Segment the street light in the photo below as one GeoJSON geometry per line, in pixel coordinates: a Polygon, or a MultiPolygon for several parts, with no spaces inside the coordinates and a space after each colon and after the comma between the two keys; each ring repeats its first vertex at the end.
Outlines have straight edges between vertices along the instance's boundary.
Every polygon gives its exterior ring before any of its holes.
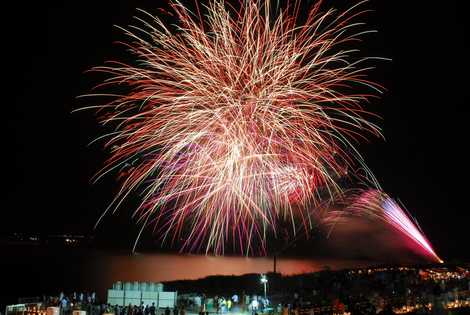
{"type": "Polygon", "coordinates": [[[264,286],[264,298],[266,301],[267,297],[267,284],[268,280],[265,274],[261,274],[261,278],[260,279],[264,286]]]}

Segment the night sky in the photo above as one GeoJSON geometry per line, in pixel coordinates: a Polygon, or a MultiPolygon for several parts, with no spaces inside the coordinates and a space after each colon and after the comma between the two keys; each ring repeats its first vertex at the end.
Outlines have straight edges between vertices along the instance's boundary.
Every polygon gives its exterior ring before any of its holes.
{"type": "MultiPolygon", "coordinates": [[[[136,7],[158,14],[158,7],[165,7],[164,1],[99,1],[84,0],[80,1],[16,2],[4,12],[2,46],[7,55],[2,61],[8,72],[2,71],[4,85],[3,102],[7,129],[4,133],[3,168],[4,195],[0,215],[0,233],[20,231],[57,233],[62,232],[88,233],[116,190],[112,176],[94,185],[90,185],[90,178],[101,166],[105,156],[100,144],[88,146],[89,142],[102,133],[92,112],[70,113],[74,109],[88,104],[75,98],[79,95],[85,94],[102,79],[97,75],[84,72],[94,66],[103,64],[105,60],[128,58],[122,48],[112,42],[126,38],[113,25],[132,25],[136,7]]],[[[369,14],[368,25],[380,32],[367,36],[361,46],[364,55],[392,58],[392,62],[379,62],[370,77],[388,88],[381,100],[373,101],[369,108],[383,117],[381,124],[386,140],[373,139],[359,148],[387,193],[401,200],[417,219],[439,254],[446,259],[470,258],[470,223],[468,182],[469,178],[467,149],[468,143],[468,83],[466,39],[462,1],[429,2],[421,1],[383,1],[375,0],[366,5],[375,11],[369,14]]],[[[107,217],[96,233],[130,248],[137,230],[129,218],[131,209],[123,209],[117,216],[107,217]]],[[[334,6],[345,1],[325,1],[325,7],[334,6]]]]}

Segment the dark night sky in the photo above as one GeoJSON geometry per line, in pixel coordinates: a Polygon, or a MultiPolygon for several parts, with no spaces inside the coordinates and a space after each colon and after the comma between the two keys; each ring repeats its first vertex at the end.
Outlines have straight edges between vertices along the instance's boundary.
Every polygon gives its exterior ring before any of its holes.
{"type": "MultiPolygon", "coordinates": [[[[125,38],[112,24],[125,25],[133,23],[132,17],[139,7],[156,14],[163,1],[107,1],[84,0],[80,1],[17,2],[4,11],[3,50],[8,54],[3,60],[3,80],[7,82],[3,103],[6,121],[3,171],[4,193],[0,215],[0,232],[20,231],[81,232],[90,231],[112,195],[114,187],[112,176],[93,186],[88,180],[101,165],[104,155],[99,145],[86,145],[101,132],[91,112],[71,114],[72,110],[81,105],[74,97],[86,93],[99,79],[96,75],[83,73],[90,67],[103,64],[105,60],[120,58],[126,54],[112,42],[125,38]]],[[[387,192],[400,199],[415,216],[438,252],[445,258],[469,258],[470,224],[467,184],[469,178],[467,149],[469,109],[467,105],[468,82],[466,40],[463,9],[457,1],[374,1],[367,5],[376,11],[369,15],[368,25],[380,33],[368,36],[363,44],[364,55],[391,57],[393,62],[380,62],[371,77],[388,88],[381,100],[373,103],[371,108],[384,118],[382,124],[386,142],[375,138],[361,148],[366,160],[387,192]]],[[[128,219],[129,213],[124,210],[115,218],[108,217],[97,233],[112,235],[129,247],[136,231],[128,219]]],[[[326,0],[326,6],[343,2],[326,0]]]]}

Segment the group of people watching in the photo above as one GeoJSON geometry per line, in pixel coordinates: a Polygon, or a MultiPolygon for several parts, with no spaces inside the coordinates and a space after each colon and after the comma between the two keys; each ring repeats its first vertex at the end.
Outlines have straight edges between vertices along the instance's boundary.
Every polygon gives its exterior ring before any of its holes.
{"type": "Polygon", "coordinates": [[[144,301],[139,305],[130,304],[126,306],[106,304],[98,301],[95,292],[74,293],[67,295],[62,292],[57,297],[43,297],[43,304],[46,306],[59,306],[60,315],[71,315],[74,310],[82,310],[87,312],[87,315],[101,315],[105,314],[124,315],[185,315],[184,309],[176,307],[172,309],[168,307],[159,310],[153,302],[151,305],[144,305],[144,301]]]}

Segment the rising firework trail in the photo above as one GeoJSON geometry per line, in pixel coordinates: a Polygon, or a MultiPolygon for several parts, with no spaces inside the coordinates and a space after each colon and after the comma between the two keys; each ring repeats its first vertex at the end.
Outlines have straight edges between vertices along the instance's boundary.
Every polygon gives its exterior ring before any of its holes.
{"type": "MultiPolygon", "coordinates": [[[[381,191],[372,189],[359,194],[348,201],[349,205],[344,209],[343,213],[336,216],[337,219],[343,215],[346,217],[353,215],[368,216],[380,219],[413,241],[420,251],[420,252],[438,262],[443,263],[442,259],[435,253],[429,241],[419,227],[416,221],[393,199],[385,193],[381,191]]],[[[334,216],[330,215],[330,221],[334,222],[334,216]]]]}
{"type": "Polygon", "coordinates": [[[134,59],[131,63],[111,62],[94,70],[108,74],[108,79],[97,87],[116,92],[91,95],[111,98],[104,104],[96,107],[102,124],[113,126],[113,131],[103,136],[112,155],[96,178],[112,172],[119,171],[120,187],[115,198],[105,213],[116,210],[131,194],[140,193],[142,201],[134,214],[144,226],[153,225],[163,241],[183,240],[182,250],[224,253],[224,244],[230,241],[236,250],[248,253],[265,251],[266,234],[275,233],[278,220],[291,221],[294,228],[300,221],[305,229],[310,228],[312,217],[307,209],[341,192],[339,181],[345,177],[354,178],[356,170],[361,169],[367,181],[375,185],[375,180],[353,145],[370,135],[381,137],[379,128],[370,121],[371,115],[362,105],[381,90],[380,86],[367,80],[365,74],[371,68],[366,62],[376,58],[366,58],[359,56],[356,44],[368,31],[359,20],[367,11],[362,9],[364,1],[341,13],[333,9],[321,10],[321,0],[311,6],[306,16],[299,17],[301,4],[297,0],[280,7],[269,0],[239,1],[234,7],[224,0],[211,0],[201,13],[197,4],[193,13],[179,1],[172,1],[169,15],[177,22],[177,26],[166,25],[162,18],[144,12],[137,18],[139,25],[123,29],[129,40],[124,44],[134,59]]]}

